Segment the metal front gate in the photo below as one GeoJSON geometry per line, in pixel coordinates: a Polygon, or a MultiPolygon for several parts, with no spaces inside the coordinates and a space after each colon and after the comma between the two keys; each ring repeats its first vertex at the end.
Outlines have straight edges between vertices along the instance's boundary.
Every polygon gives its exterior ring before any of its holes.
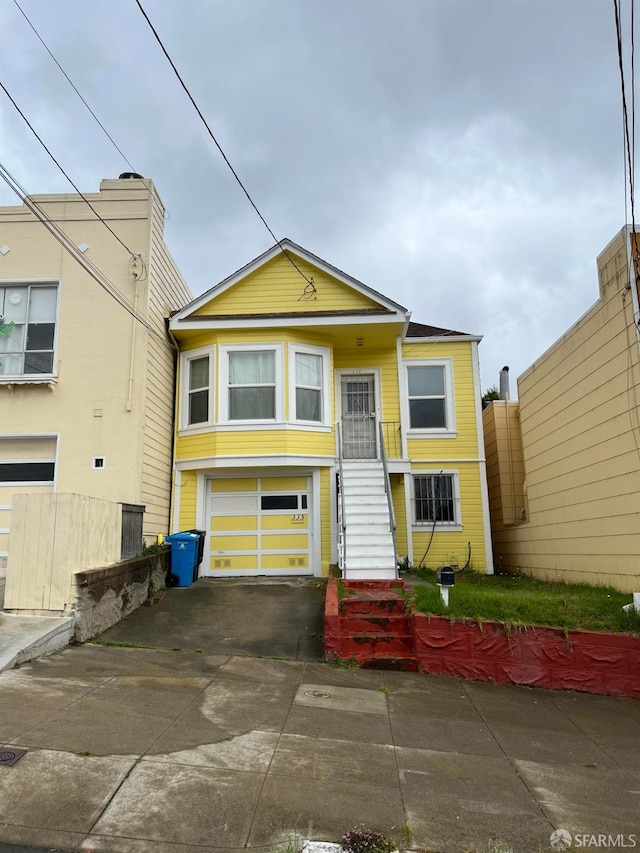
{"type": "Polygon", "coordinates": [[[368,459],[377,458],[376,424],[375,384],[373,375],[360,375],[358,376],[343,376],[341,380],[341,414],[343,453],[344,459],[368,459]]]}

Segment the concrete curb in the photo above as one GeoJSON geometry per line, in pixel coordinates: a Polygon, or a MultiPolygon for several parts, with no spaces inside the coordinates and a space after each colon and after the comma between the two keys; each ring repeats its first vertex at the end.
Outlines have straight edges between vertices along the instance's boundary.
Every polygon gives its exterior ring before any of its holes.
{"type": "Polygon", "coordinates": [[[68,645],[74,633],[74,616],[56,617],[23,616],[1,613],[2,627],[0,638],[0,672],[33,658],[59,651],[68,645]]]}

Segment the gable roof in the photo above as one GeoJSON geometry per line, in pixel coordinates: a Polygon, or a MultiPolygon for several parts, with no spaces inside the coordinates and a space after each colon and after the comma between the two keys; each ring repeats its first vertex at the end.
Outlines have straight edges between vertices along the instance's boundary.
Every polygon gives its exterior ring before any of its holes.
{"type": "Polygon", "coordinates": [[[406,315],[407,311],[405,307],[385,296],[295,243],[291,239],[285,238],[201,295],[175,314],[172,318],[172,322],[196,319],[192,316],[201,308],[246,277],[282,254],[295,262],[294,256],[316,267],[347,286],[377,303],[380,312],[406,315]]]}
{"type": "Polygon", "coordinates": [[[406,337],[439,337],[462,336],[468,336],[468,333],[446,329],[430,325],[427,325],[411,321],[408,326],[406,337]]]}

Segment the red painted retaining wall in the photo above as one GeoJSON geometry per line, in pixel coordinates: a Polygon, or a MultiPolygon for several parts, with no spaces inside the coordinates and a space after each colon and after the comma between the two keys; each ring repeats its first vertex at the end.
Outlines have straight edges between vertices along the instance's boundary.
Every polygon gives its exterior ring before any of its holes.
{"type": "Polygon", "coordinates": [[[473,621],[450,621],[447,617],[413,614],[415,654],[421,669],[426,672],[497,682],[640,698],[640,637],[585,631],[569,631],[540,627],[511,630],[508,634],[500,623],[483,622],[481,627],[473,621]]]}
{"type": "MultiPolygon", "coordinates": [[[[410,618],[413,632],[414,654],[420,668],[423,672],[487,681],[640,698],[640,637],[587,631],[571,631],[566,633],[559,629],[540,627],[506,631],[501,623],[483,622],[481,627],[476,621],[451,620],[446,617],[414,613],[410,618]]],[[[346,635],[340,611],[336,580],[332,578],[328,581],[325,608],[325,657],[330,660],[341,656],[341,638],[346,635]]]]}

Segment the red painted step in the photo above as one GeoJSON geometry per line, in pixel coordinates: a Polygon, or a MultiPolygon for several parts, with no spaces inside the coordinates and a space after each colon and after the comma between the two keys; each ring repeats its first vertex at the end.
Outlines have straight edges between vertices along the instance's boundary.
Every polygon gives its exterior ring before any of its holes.
{"type": "Polygon", "coordinates": [[[357,634],[350,636],[341,636],[340,652],[348,657],[363,657],[367,658],[401,656],[413,654],[413,639],[411,635],[400,636],[393,633],[380,633],[371,632],[364,634],[357,634]]]}
{"type": "Polygon", "coordinates": [[[390,590],[376,592],[368,592],[348,593],[339,601],[339,613],[345,615],[360,613],[386,615],[394,614],[401,615],[405,612],[404,600],[401,595],[390,590]]]}
{"type": "Polygon", "coordinates": [[[402,581],[344,581],[344,592],[338,603],[337,616],[339,626],[338,657],[355,660],[362,666],[368,668],[418,671],[418,666],[414,653],[414,643],[411,623],[405,611],[405,603],[402,593],[404,586],[402,581]]]}

